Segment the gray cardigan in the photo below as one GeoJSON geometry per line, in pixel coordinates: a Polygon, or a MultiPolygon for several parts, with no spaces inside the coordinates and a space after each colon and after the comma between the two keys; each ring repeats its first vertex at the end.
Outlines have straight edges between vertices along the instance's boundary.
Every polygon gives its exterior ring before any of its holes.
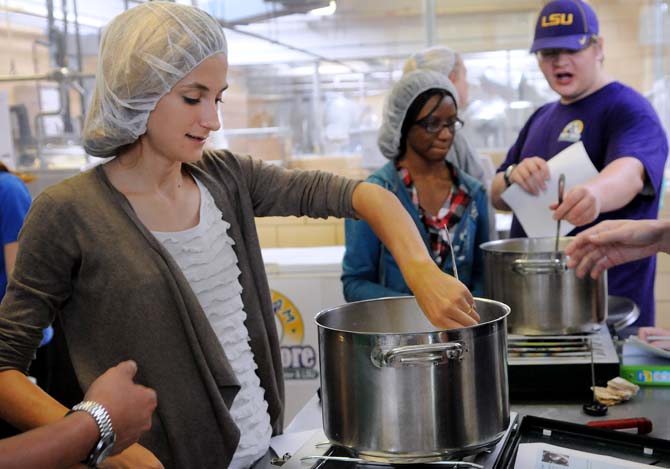
{"type": "MultiPolygon", "coordinates": [[[[41,338],[42,330],[55,319],[63,333],[68,350],[57,358],[71,361],[80,389],[85,390],[97,376],[123,359],[135,359],[140,367],[136,381],[156,389],[159,397],[151,431],[139,441],[160,458],[166,468],[191,468],[226,467],[236,448],[240,434],[228,411],[240,385],[196,297],[174,260],[138,219],[127,199],[112,186],[101,166],[46,189],[35,201],[21,233],[16,266],[0,311],[0,370],[17,369],[26,372],[41,338]]],[[[227,222],[241,271],[240,280],[251,345],[275,434],[281,431],[283,392],[282,367],[271,301],[254,220],[257,216],[353,217],[352,194],[357,182],[322,172],[290,171],[226,152],[207,152],[199,163],[187,166],[188,170],[208,188],[227,222]]]]}

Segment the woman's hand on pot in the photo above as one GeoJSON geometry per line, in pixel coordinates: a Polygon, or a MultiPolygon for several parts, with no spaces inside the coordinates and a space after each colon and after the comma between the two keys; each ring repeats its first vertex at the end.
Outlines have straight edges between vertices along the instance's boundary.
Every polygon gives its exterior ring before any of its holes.
{"type": "Polygon", "coordinates": [[[549,168],[546,161],[539,157],[530,157],[522,160],[516,167],[509,177],[510,183],[515,183],[522,187],[525,191],[534,195],[538,195],[542,191],[546,190],[546,182],[550,177],[549,168]]]}
{"type": "Polygon", "coordinates": [[[549,207],[555,211],[553,216],[554,220],[564,220],[576,226],[581,226],[589,223],[595,220],[601,212],[601,202],[595,192],[585,185],[572,187],[565,195],[561,204],[553,204],[549,207]]]}
{"type": "Polygon", "coordinates": [[[475,302],[472,295],[465,285],[453,277],[441,271],[433,261],[429,265],[419,268],[411,275],[412,279],[407,282],[416,298],[417,302],[428,319],[434,326],[444,329],[450,329],[474,325],[478,324],[480,318],[475,309],[475,302]]]}

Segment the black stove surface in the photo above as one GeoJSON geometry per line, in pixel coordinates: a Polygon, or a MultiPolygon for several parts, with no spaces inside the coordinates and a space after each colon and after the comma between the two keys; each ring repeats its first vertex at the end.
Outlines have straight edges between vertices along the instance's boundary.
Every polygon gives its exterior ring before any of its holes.
{"type": "MultiPolygon", "coordinates": [[[[330,468],[352,469],[362,467],[371,468],[376,467],[410,469],[446,466],[439,464],[395,464],[381,463],[366,461],[361,463],[332,460],[320,460],[313,465],[304,467],[319,468],[325,469],[330,468]]],[[[456,469],[475,468],[481,467],[486,468],[490,467],[495,468],[496,466],[485,465],[491,457],[491,452],[483,452],[478,454],[465,457],[459,460],[453,460],[449,462],[453,463],[447,467],[456,469]]],[[[336,446],[331,446],[323,456],[329,456],[351,458],[356,458],[356,455],[352,454],[348,449],[336,446]]]]}
{"type": "Polygon", "coordinates": [[[489,450],[457,460],[451,460],[448,465],[437,463],[411,464],[390,464],[366,461],[362,462],[351,462],[336,460],[303,459],[319,456],[350,458],[358,458],[346,448],[328,444],[324,434],[320,431],[294,455],[282,468],[286,469],[297,468],[318,468],[322,469],[335,468],[345,469],[366,468],[400,468],[404,469],[421,468],[446,467],[457,469],[481,468],[486,469],[502,469],[501,456],[510,436],[518,425],[518,415],[514,411],[510,416],[510,424],[506,433],[496,445],[489,450]]]}

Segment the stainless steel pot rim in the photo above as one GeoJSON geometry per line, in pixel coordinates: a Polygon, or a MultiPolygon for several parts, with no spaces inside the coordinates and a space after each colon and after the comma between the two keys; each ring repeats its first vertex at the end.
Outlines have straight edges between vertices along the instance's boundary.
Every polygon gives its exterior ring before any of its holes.
{"type": "MultiPolygon", "coordinates": [[[[321,317],[341,308],[344,305],[341,305],[324,310],[320,312],[314,317],[314,321],[319,328],[336,332],[340,332],[362,336],[384,336],[388,337],[397,336],[409,337],[429,334],[444,333],[455,333],[467,331],[473,331],[484,326],[496,323],[508,317],[511,311],[510,307],[502,302],[485,298],[475,297],[475,301],[481,303],[485,303],[502,307],[505,313],[495,319],[477,324],[477,325],[442,330],[436,328],[431,330],[408,332],[381,332],[367,331],[363,332],[323,325],[318,321],[321,317]]],[[[346,305],[354,306],[358,304],[406,299],[415,297],[409,296],[400,296],[398,297],[386,297],[347,303],[346,305]]]]}
{"type": "MultiPolygon", "coordinates": [[[[556,237],[550,237],[526,238],[512,238],[490,241],[480,244],[480,249],[489,253],[514,254],[550,254],[554,252],[554,248],[556,237]],[[528,251],[528,244],[546,244],[547,248],[542,250],[538,250],[528,251]]],[[[559,237],[559,245],[565,245],[574,239],[574,236],[559,237]]]]}

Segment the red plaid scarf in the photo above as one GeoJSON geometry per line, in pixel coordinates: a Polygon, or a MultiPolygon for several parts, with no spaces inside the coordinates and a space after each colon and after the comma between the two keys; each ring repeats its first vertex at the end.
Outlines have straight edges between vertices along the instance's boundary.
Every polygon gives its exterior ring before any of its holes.
{"type": "Polygon", "coordinates": [[[445,161],[446,165],[452,176],[452,190],[445,200],[442,207],[435,218],[427,213],[420,205],[418,194],[408,170],[402,167],[397,168],[400,177],[411,196],[413,204],[419,211],[422,222],[429,235],[430,245],[433,257],[438,266],[442,267],[451,252],[445,229],[451,231],[458,223],[471,199],[468,190],[460,181],[457,168],[445,161]]]}

